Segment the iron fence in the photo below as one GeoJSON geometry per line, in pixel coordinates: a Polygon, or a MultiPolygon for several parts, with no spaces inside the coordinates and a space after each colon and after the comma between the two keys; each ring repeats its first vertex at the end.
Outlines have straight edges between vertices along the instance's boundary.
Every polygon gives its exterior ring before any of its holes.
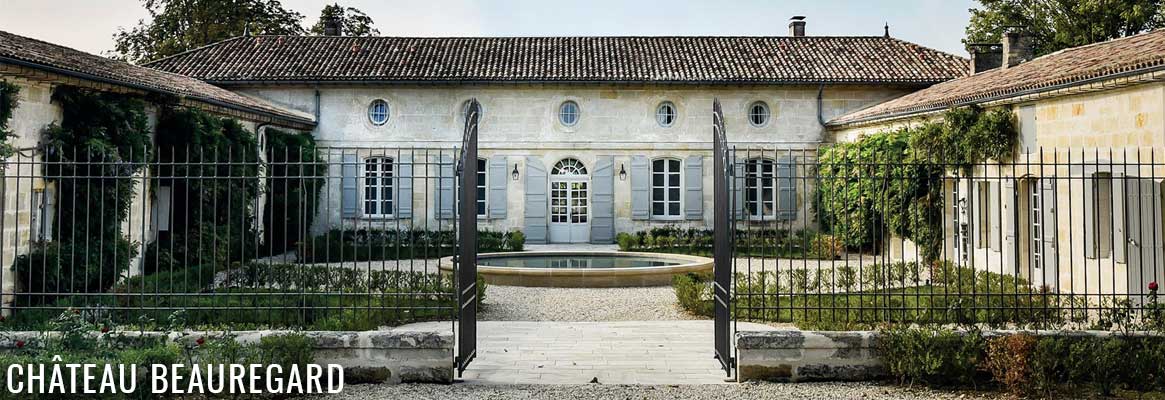
{"type": "Polygon", "coordinates": [[[824,326],[889,322],[971,324],[1033,328],[1134,328],[1165,324],[1165,311],[1157,287],[1165,278],[1165,255],[1162,251],[1162,202],[1165,165],[1153,149],[1105,150],[1039,150],[1024,152],[1008,163],[954,164],[937,154],[915,155],[904,162],[889,162],[878,154],[850,153],[838,146],[809,149],[733,148],[725,156],[733,166],[724,171],[731,183],[728,196],[732,209],[732,312],[734,319],[824,326]]]}
{"type": "MultiPolygon", "coordinates": [[[[40,148],[24,150],[8,159],[4,169],[0,245],[0,309],[7,318],[6,327],[37,327],[67,309],[80,312],[95,323],[163,326],[178,323],[239,329],[268,326],[355,330],[427,320],[456,320],[458,307],[455,275],[459,267],[454,257],[460,239],[458,209],[466,206],[456,200],[462,183],[456,170],[461,148],[349,148],[271,147],[261,150],[209,146],[122,150],[40,148]]],[[[485,233],[492,246],[506,246],[504,234],[485,233]]]]}

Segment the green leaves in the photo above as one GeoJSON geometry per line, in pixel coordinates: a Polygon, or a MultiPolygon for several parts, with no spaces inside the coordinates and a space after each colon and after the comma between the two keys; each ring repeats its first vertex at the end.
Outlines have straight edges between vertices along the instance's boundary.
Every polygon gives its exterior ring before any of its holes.
{"type": "Polygon", "coordinates": [[[966,29],[964,44],[981,43],[1000,43],[1005,29],[1010,26],[1024,26],[1032,36],[1036,56],[1045,55],[1062,49],[1090,44],[1145,32],[1165,26],[1165,18],[1161,15],[1164,9],[1160,0],[979,0],[980,6],[971,9],[971,18],[966,29]]]}

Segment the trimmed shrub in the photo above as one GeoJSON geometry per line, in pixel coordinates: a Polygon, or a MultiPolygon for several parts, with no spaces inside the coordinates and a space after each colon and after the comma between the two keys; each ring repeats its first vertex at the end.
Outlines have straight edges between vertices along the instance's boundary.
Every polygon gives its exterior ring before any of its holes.
{"type": "Polygon", "coordinates": [[[712,275],[707,273],[688,273],[686,274],[673,276],[672,280],[673,288],[679,304],[681,308],[695,315],[710,317],[713,315],[713,295],[710,283],[712,280],[712,275]]]}
{"type": "Polygon", "coordinates": [[[978,331],[958,332],[933,327],[911,328],[907,327],[884,330],[878,344],[879,355],[889,370],[890,374],[899,377],[900,383],[910,383],[921,382],[932,386],[973,385],[980,380],[978,374],[980,362],[985,356],[986,342],[978,331]]]}
{"type": "Polygon", "coordinates": [[[1037,341],[1035,337],[1025,334],[1017,334],[990,339],[987,343],[986,356],[984,362],[985,368],[992,376],[995,382],[1002,384],[1012,395],[1022,396],[1028,394],[1032,389],[1033,368],[1032,364],[1033,354],[1037,345],[1037,341]]]}
{"type": "MultiPolygon", "coordinates": [[[[298,259],[305,262],[338,262],[391,260],[445,257],[456,253],[456,233],[451,230],[432,231],[418,230],[334,229],[325,234],[314,238],[305,246],[298,251],[298,259]]],[[[510,232],[478,231],[478,252],[491,252],[521,251],[524,247],[525,236],[519,230],[510,232]]]]}

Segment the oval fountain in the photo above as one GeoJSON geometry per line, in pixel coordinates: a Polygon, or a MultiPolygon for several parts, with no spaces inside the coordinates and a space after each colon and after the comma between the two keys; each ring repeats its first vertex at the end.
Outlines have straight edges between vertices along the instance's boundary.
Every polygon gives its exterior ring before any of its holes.
{"type": "MultiPolygon", "coordinates": [[[[530,251],[520,252],[485,253],[478,255],[478,271],[487,283],[508,286],[555,287],[625,287],[670,285],[672,276],[692,272],[712,272],[713,260],[704,257],[674,254],[606,251],[530,251]]],[[[451,258],[446,257],[439,265],[443,273],[453,273],[451,258]]]]}

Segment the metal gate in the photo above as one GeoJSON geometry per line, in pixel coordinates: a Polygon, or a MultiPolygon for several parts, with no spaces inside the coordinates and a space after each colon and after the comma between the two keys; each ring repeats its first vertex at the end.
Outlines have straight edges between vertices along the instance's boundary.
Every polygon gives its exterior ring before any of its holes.
{"type": "Polygon", "coordinates": [[[713,291],[714,297],[714,334],[716,358],[720,361],[722,367],[730,376],[735,366],[735,360],[732,353],[731,340],[731,284],[732,274],[734,221],[730,206],[734,202],[731,197],[733,180],[731,179],[733,168],[731,152],[727,145],[722,109],[719,100],[714,98],[713,109],[714,198],[714,223],[713,227],[714,265],[713,291]]]}
{"type": "Polygon", "coordinates": [[[478,303],[477,290],[477,214],[475,209],[477,202],[478,151],[478,124],[480,116],[480,106],[476,99],[470,99],[465,111],[465,123],[462,146],[457,165],[459,185],[458,204],[456,208],[458,212],[458,249],[454,259],[458,303],[456,339],[457,354],[455,360],[459,377],[476,355],[476,323],[478,303]]]}

